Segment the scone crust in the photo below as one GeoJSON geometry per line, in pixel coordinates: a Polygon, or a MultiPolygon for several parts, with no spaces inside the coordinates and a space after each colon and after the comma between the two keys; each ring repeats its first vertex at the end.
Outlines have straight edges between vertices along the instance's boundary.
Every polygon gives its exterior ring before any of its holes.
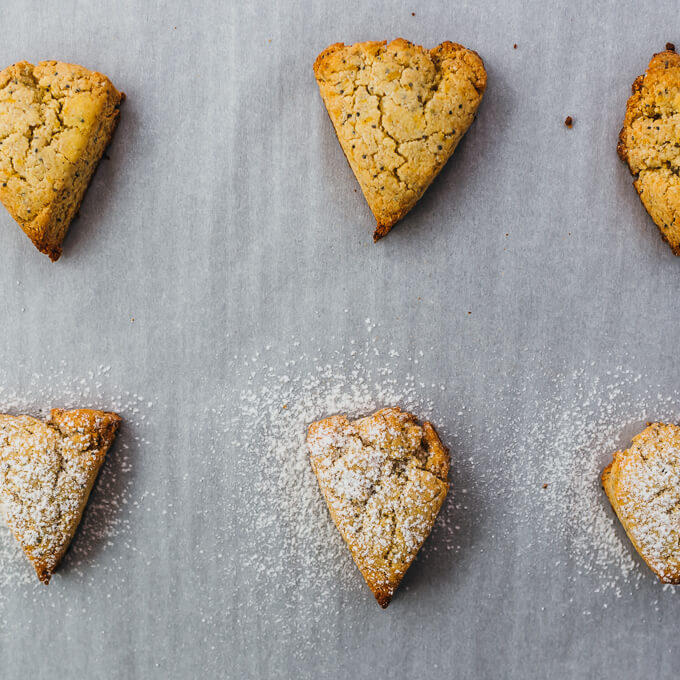
{"type": "Polygon", "coordinates": [[[602,472],[602,484],[614,510],[638,553],[663,583],[680,584],[680,426],[654,422],[634,438],[630,449],[615,452],[612,463],[602,472]]]}
{"type": "Polygon", "coordinates": [[[628,101],[624,123],[619,136],[618,153],[622,160],[626,162],[635,179],[634,185],[644,206],[675,254],[680,256],[680,55],[671,50],[666,50],[653,56],[644,75],[639,76],[633,83],[631,96],[628,101]]]}
{"type": "Polygon", "coordinates": [[[387,234],[394,224],[409,212],[448,160],[472,122],[486,87],[486,73],[483,62],[477,53],[458,44],[447,41],[430,50],[400,38],[388,43],[384,40],[346,45],[338,42],[321,52],[314,63],[314,70],[321,94],[341,145],[377,223],[374,241],[387,234]]]}
{"type": "Polygon", "coordinates": [[[341,414],[314,423],[308,428],[308,443],[311,463],[332,518],[348,546],[356,564],[381,607],[387,607],[397,587],[431,530],[448,491],[449,454],[430,422],[419,424],[415,416],[394,407],[383,409],[368,417],[353,421],[341,414]]]}
{"type": "Polygon", "coordinates": [[[55,261],[61,254],[61,245],[71,221],[78,211],[90,180],[118,122],[120,103],[124,97],[106,76],[77,65],[54,61],[41,62],[36,66],[24,61],[5,68],[0,74],[0,200],[37,248],[55,261]]]}
{"type": "Polygon", "coordinates": [[[121,420],[118,414],[87,409],[69,410],[53,409],[48,420],[44,422],[29,416],[13,416],[0,414],[0,506],[10,529],[33,565],[40,581],[47,584],[67,549],[80,521],[91,491],[106,454],[114,439],[121,420]]]}

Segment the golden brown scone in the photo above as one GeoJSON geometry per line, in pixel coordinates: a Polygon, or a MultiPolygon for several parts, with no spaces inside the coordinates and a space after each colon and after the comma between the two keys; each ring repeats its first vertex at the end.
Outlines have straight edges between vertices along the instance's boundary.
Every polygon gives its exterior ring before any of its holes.
{"type": "Polygon", "coordinates": [[[680,255],[680,148],[680,55],[668,49],[653,56],[644,75],[637,78],[632,87],[632,95],[628,101],[624,123],[619,136],[618,149],[619,156],[626,162],[635,178],[634,185],[643,204],[676,255],[680,255]]]}
{"type": "Polygon", "coordinates": [[[307,439],[312,466],[334,522],[345,540],[358,567],[381,607],[387,607],[397,587],[431,530],[448,491],[449,455],[429,421],[420,426],[414,416],[395,407],[383,409],[370,416],[352,422],[341,414],[313,423],[309,428],[307,439]]]}
{"type": "Polygon", "coordinates": [[[400,38],[388,44],[384,41],[358,43],[347,46],[340,42],[327,48],[315,59],[314,70],[321,94],[343,150],[377,222],[374,241],[386,235],[394,224],[408,213],[443,167],[472,122],[486,87],[486,71],[478,54],[458,44],[444,42],[430,51],[400,38]]]}
{"type": "Polygon", "coordinates": [[[47,423],[28,416],[13,416],[0,414],[0,508],[9,527],[34,567],[40,580],[47,584],[73,538],[94,483],[107,451],[114,439],[121,419],[114,413],[85,409],[68,411],[53,409],[47,423]]]}
{"type": "Polygon", "coordinates": [[[602,482],[607,495],[626,532],[639,554],[663,583],[680,584],[680,427],[668,424],[653,423],[634,438],[629,450],[615,452],[612,463],[602,472],[602,482]]]}
{"type": "Polygon", "coordinates": [[[60,257],[62,243],[71,221],[78,211],[92,175],[115,129],[119,115],[119,105],[125,95],[117,91],[107,77],[79,66],[49,60],[35,66],[27,62],[16,63],[0,72],[0,200],[39,250],[55,261],[60,257]]]}

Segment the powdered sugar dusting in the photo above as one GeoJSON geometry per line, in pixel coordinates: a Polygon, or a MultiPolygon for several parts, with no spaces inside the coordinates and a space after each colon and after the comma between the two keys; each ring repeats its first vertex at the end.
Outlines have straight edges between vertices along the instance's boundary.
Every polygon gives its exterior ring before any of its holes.
{"type": "MultiPolygon", "coordinates": [[[[520,384],[510,375],[476,373],[477,391],[457,379],[455,365],[439,372],[447,380],[425,381],[420,367],[437,365],[439,352],[433,347],[397,348],[371,337],[303,352],[295,337],[282,348],[267,347],[250,356],[234,356],[229,369],[240,383],[204,405],[215,435],[213,455],[201,459],[216,476],[210,480],[192,479],[191,483],[212,491],[224,522],[196,553],[196,558],[231,570],[228,583],[238,584],[239,601],[227,587],[236,622],[242,601],[258,615],[276,612],[282,633],[293,633],[301,616],[316,622],[337,609],[363,608],[370,595],[328,513],[309,463],[306,435],[310,422],[341,412],[354,419],[394,404],[434,424],[452,456],[451,490],[412,570],[446,560],[452,573],[464,567],[477,569],[491,560],[512,559],[514,536],[529,537],[519,549],[536,556],[536,567],[600,594],[601,606],[647,583],[658,589],[659,599],[678,590],[660,585],[635,554],[600,487],[599,476],[615,450],[627,447],[647,421],[679,422],[680,394],[661,389],[651,377],[620,366],[609,372],[590,362],[562,372],[551,366],[550,390],[545,387],[544,368],[538,361],[520,384]],[[230,553],[234,533],[239,532],[240,554],[230,553]],[[494,536],[505,542],[504,552],[494,553],[494,536]],[[541,399],[531,393],[532,380],[540,386],[541,399]]],[[[75,540],[48,590],[41,586],[12,535],[0,524],[0,622],[3,599],[15,591],[41,592],[41,597],[60,598],[57,580],[71,569],[82,582],[102,584],[108,572],[120,576],[129,562],[124,556],[139,550],[131,519],[151,490],[133,488],[135,463],[141,450],[148,448],[143,427],[154,403],[113,386],[106,366],[74,381],[72,367],[30,376],[19,386],[0,378],[0,411],[45,417],[51,407],[92,407],[119,412],[124,420],[112,453],[104,464],[75,540]]],[[[176,512],[171,497],[164,511],[176,512]]],[[[115,579],[123,588],[125,577],[115,579]]]]}
{"type": "Polygon", "coordinates": [[[109,367],[102,366],[82,377],[74,379],[75,369],[63,364],[45,372],[27,374],[20,385],[15,385],[0,372],[0,412],[12,415],[30,415],[41,420],[46,419],[52,407],[91,408],[115,411],[122,416],[123,422],[112,450],[105,459],[75,538],[48,588],[39,583],[34,570],[4,522],[0,522],[0,623],[3,619],[3,600],[22,591],[39,591],[41,596],[59,597],[60,590],[58,584],[62,571],[73,571],[89,582],[105,579],[106,572],[121,568],[106,551],[114,542],[129,541],[132,535],[132,527],[129,517],[129,507],[134,504],[132,492],[134,466],[129,454],[131,447],[137,448],[146,443],[142,430],[150,407],[149,402],[140,395],[127,392],[111,384],[109,377],[109,367]]]}
{"type": "MultiPolygon", "coordinates": [[[[617,596],[638,588],[642,579],[655,578],[640,561],[618,523],[601,488],[600,473],[616,449],[626,446],[648,419],[658,418],[673,422],[680,419],[680,393],[661,393],[650,378],[621,366],[608,373],[585,361],[574,370],[552,373],[550,399],[534,399],[526,389],[510,380],[493,394],[499,414],[493,419],[475,418],[453,376],[444,384],[424,384],[417,377],[424,350],[396,353],[393,347],[370,340],[352,342],[338,350],[319,350],[314,354],[289,354],[285,361],[268,349],[254,360],[234,356],[233,369],[247,372],[249,386],[233,399],[240,405],[227,421],[226,430],[243,453],[239,464],[242,493],[231,508],[244,534],[252,538],[253,551],[245,557],[244,586],[256,588],[261,602],[273,599],[300,608],[304,599],[299,590],[313,594],[314,607],[307,614],[314,617],[325,607],[350,606],[364,586],[332,521],[310,467],[305,437],[310,422],[338,413],[359,418],[387,405],[398,405],[424,419],[432,420],[453,456],[452,491],[417,560],[424,561],[441,551],[489,553],[489,546],[469,537],[480,506],[503,505],[503,521],[490,531],[502,537],[509,535],[524,523],[534,540],[522,548],[537,552],[537,566],[548,574],[561,567],[567,579],[599,593],[617,596]],[[561,555],[556,564],[548,558],[553,552],[561,555]]],[[[477,379],[483,384],[488,378],[481,373],[477,379]]]]}
{"type": "Polygon", "coordinates": [[[38,571],[39,578],[47,584],[52,573],[70,543],[106,452],[115,435],[119,420],[115,414],[92,411],[67,411],[55,409],[47,423],[26,415],[18,416],[0,415],[0,494],[3,500],[3,517],[38,571]]]}
{"type": "Polygon", "coordinates": [[[385,408],[370,416],[350,422],[343,416],[336,416],[314,423],[309,429],[308,442],[311,462],[332,516],[359,566],[382,606],[386,606],[401,578],[430,532],[447,492],[448,455],[430,426],[426,424],[421,427],[410,415],[396,408],[385,408]]]}
{"type": "Polygon", "coordinates": [[[680,569],[680,428],[675,425],[654,423],[636,436],[631,447],[624,452],[618,453],[612,466],[608,469],[606,487],[619,516],[646,560],[663,581],[671,583],[679,577],[680,569]]]}
{"type": "Polygon", "coordinates": [[[568,548],[571,567],[568,579],[585,583],[580,577],[588,576],[596,592],[611,590],[618,596],[638,588],[642,578],[655,578],[636,554],[618,521],[601,487],[600,475],[616,450],[628,447],[633,436],[643,430],[648,420],[658,419],[674,422],[680,421],[680,392],[663,393],[651,379],[622,365],[599,376],[596,364],[585,362],[571,372],[557,373],[552,378],[553,395],[547,401],[531,405],[525,427],[513,427],[511,422],[505,423],[512,442],[512,457],[515,463],[514,487],[521,500],[514,521],[523,522],[540,520],[536,546],[541,549],[557,544],[568,548]]]}
{"type": "MultiPolygon", "coordinates": [[[[352,418],[364,416],[386,406],[399,405],[422,420],[431,419],[437,425],[437,410],[428,395],[441,391],[442,385],[424,387],[417,381],[415,370],[395,378],[389,361],[384,361],[378,347],[372,340],[365,343],[350,342],[349,348],[325,355],[321,350],[315,355],[297,353],[282,362],[276,354],[259,356],[256,361],[243,357],[235,357],[234,370],[246,371],[250,387],[227,401],[239,404],[238,410],[225,418],[230,443],[243,453],[239,464],[242,492],[232,508],[244,533],[252,538],[253,552],[243,556],[245,585],[262,590],[261,597],[269,601],[274,598],[300,607],[299,590],[301,586],[314,598],[313,616],[350,592],[355,594],[365,588],[344,543],[330,517],[310,465],[306,441],[307,429],[311,422],[340,412],[352,418]]],[[[439,544],[455,550],[456,542],[454,525],[440,519],[446,537],[439,536],[439,544]]],[[[440,430],[443,441],[455,446],[455,439],[440,430]]],[[[453,494],[447,501],[441,515],[447,515],[446,506],[455,503],[453,494]]],[[[419,360],[414,356],[409,363],[415,369],[419,360]]]]}

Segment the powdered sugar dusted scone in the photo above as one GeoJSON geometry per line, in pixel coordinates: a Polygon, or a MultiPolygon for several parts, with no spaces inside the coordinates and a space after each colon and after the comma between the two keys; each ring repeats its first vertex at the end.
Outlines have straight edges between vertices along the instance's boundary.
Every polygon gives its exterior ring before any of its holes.
{"type": "Polygon", "coordinates": [[[644,75],[637,78],[632,87],[632,95],[628,101],[624,124],[619,136],[618,153],[627,164],[635,178],[634,185],[643,204],[676,255],[680,255],[680,56],[674,50],[668,49],[653,56],[644,75]]]}
{"type": "Polygon", "coordinates": [[[445,42],[429,50],[400,38],[390,42],[365,42],[347,46],[342,43],[331,45],[316,58],[314,70],[321,94],[341,145],[377,223],[374,240],[386,235],[394,224],[408,213],[443,167],[472,122],[486,87],[486,73],[482,60],[475,52],[457,44],[445,42]]]}
{"type": "Polygon", "coordinates": [[[395,407],[383,409],[370,416],[351,422],[342,414],[313,423],[309,428],[307,439],[312,466],[332,517],[350,550],[355,562],[380,605],[386,608],[403,577],[431,530],[448,491],[449,455],[429,421],[419,425],[415,417],[395,407]]]}
{"type": "Polygon", "coordinates": [[[653,423],[634,438],[628,450],[615,452],[612,463],[602,472],[602,482],[607,495],[626,532],[639,554],[663,583],[680,584],[680,427],[668,424],[653,423]]]}
{"type": "Polygon", "coordinates": [[[16,63],[0,72],[0,200],[39,250],[56,261],[61,254],[61,245],[70,224],[78,210],[92,175],[111,138],[119,117],[119,104],[124,97],[105,76],[76,65],[48,60],[35,66],[27,62],[16,63]]]}
{"type": "Polygon", "coordinates": [[[0,414],[0,509],[10,529],[33,565],[40,580],[46,585],[72,540],[107,450],[113,441],[120,422],[119,416],[113,413],[85,409],[68,411],[54,409],[46,423],[29,416],[13,416],[0,414]]]}

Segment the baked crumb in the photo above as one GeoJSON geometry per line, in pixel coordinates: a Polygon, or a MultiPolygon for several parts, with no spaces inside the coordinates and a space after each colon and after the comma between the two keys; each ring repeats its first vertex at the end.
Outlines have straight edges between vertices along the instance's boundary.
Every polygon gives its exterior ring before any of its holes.
{"type": "Polygon", "coordinates": [[[387,234],[394,224],[410,211],[446,163],[474,119],[486,86],[486,73],[482,60],[475,52],[457,44],[445,42],[429,50],[400,38],[390,42],[369,42],[346,45],[339,43],[330,46],[316,58],[314,70],[321,95],[342,147],[376,221],[375,241],[387,234]]]}
{"type": "Polygon", "coordinates": [[[71,411],[53,409],[47,423],[28,416],[12,416],[0,414],[0,503],[5,521],[35,569],[40,581],[47,584],[73,538],[91,490],[108,449],[114,438],[121,419],[117,414],[84,409],[71,411]]]}
{"type": "Polygon", "coordinates": [[[312,424],[309,428],[307,440],[312,466],[334,522],[346,542],[357,565],[382,608],[389,604],[393,594],[431,530],[448,490],[449,455],[430,423],[419,424],[414,416],[395,407],[383,409],[368,417],[351,422],[344,416],[335,416],[312,424]]]}
{"type": "Polygon", "coordinates": [[[663,583],[680,584],[680,523],[677,518],[680,507],[680,486],[678,482],[680,470],[680,427],[670,424],[654,423],[633,438],[631,446],[626,451],[616,451],[612,463],[603,471],[601,479],[606,493],[629,538],[642,558],[663,583]]]}
{"type": "Polygon", "coordinates": [[[55,261],[60,257],[62,243],[71,222],[77,214],[90,179],[110,140],[118,120],[120,104],[124,97],[105,76],[76,65],[50,61],[33,65],[27,62],[16,63],[0,72],[0,200],[39,250],[55,261]]]}
{"type": "Polygon", "coordinates": [[[680,55],[670,49],[654,55],[650,61],[645,74],[634,81],[618,143],[618,154],[627,164],[635,180],[633,184],[646,209],[675,254],[680,256],[680,178],[678,171],[680,160],[680,135],[677,124],[680,96],[680,55]]]}

